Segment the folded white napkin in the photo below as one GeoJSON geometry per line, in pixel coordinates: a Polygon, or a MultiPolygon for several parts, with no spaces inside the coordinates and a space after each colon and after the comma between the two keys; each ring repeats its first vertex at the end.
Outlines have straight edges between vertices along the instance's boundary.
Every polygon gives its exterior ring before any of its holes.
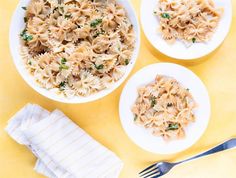
{"type": "Polygon", "coordinates": [[[20,144],[26,145],[34,154],[38,159],[35,168],[37,172],[51,178],[117,178],[122,168],[123,164],[119,158],[113,153],[93,139],[69,119],[60,111],[56,110],[51,113],[37,105],[28,104],[15,115],[9,122],[6,130],[10,136],[20,144]]]}

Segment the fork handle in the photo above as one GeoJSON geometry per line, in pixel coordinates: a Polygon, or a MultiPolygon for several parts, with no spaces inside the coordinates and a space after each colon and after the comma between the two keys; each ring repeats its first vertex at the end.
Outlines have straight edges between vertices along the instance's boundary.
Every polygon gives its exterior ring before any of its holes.
{"type": "Polygon", "coordinates": [[[175,163],[178,164],[192,160],[196,159],[197,158],[205,156],[216,153],[222,151],[233,148],[236,148],[236,138],[232,139],[231,139],[219,145],[214,147],[211,149],[200,154],[195,156],[182,161],[175,163]]]}

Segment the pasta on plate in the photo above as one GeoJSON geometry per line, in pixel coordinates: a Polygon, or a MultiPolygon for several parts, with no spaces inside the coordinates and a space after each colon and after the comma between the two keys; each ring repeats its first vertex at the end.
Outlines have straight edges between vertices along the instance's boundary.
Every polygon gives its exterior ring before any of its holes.
{"type": "Polygon", "coordinates": [[[22,40],[22,56],[29,72],[34,78],[40,86],[49,90],[53,90],[68,97],[75,96],[88,96],[107,88],[122,78],[130,61],[134,49],[135,37],[133,26],[130,21],[123,6],[119,4],[114,0],[32,0],[28,6],[22,8],[26,10],[25,23],[25,29],[21,32],[20,36],[22,40]]]}
{"type": "Polygon", "coordinates": [[[138,97],[135,103],[132,108],[132,111],[134,115],[134,122],[138,125],[143,127],[151,131],[153,135],[162,137],[166,140],[169,140],[181,138],[185,136],[184,128],[191,123],[195,121],[194,109],[197,107],[196,103],[193,98],[188,89],[184,88],[178,81],[173,78],[161,75],[157,75],[154,82],[151,83],[138,89],[138,97]]]}
{"type": "Polygon", "coordinates": [[[187,44],[190,44],[198,42],[206,42],[210,40],[218,24],[223,12],[223,8],[217,8],[212,0],[159,0],[157,7],[154,11],[154,15],[158,17],[160,23],[159,30],[161,34],[163,39],[170,43],[174,43],[177,39],[182,41],[187,44]]]}

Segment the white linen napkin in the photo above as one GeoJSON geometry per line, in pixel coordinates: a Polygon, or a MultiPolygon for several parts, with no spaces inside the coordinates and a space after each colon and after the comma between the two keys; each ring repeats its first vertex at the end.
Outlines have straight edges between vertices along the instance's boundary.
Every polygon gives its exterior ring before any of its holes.
{"type": "Polygon", "coordinates": [[[117,178],[122,168],[123,164],[119,158],[116,155],[96,141],[64,115],[60,110],[56,110],[51,113],[37,105],[28,104],[9,120],[8,125],[6,128],[7,133],[16,141],[20,144],[26,145],[38,159],[35,166],[36,171],[50,178],[117,178]]]}

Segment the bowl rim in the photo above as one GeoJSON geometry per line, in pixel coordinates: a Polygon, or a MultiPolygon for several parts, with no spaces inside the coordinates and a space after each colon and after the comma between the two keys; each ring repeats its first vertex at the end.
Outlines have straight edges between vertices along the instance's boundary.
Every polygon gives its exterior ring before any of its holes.
{"type": "MultiPolygon", "coordinates": [[[[28,72],[25,66],[23,67],[18,65],[19,63],[23,64],[23,60],[20,51],[20,38],[16,39],[16,35],[14,31],[17,21],[22,17],[23,22],[23,17],[19,15],[21,8],[24,4],[28,4],[31,0],[26,0],[24,1],[19,1],[13,14],[11,20],[9,34],[9,43],[12,59],[17,70],[20,75],[28,85],[32,88],[38,93],[45,97],[58,102],[71,104],[75,104],[86,103],[98,100],[110,94],[120,87],[128,77],[133,69],[138,58],[140,50],[141,40],[141,32],[138,17],[134,8],[132,4],[129,0],[125,1],[123,0],[117,0],[119,4],[123,5],[126,11],[128,17],[134,26],[135,38],[136,39],[135,43],[135,47],[133,51],[130,64],[126,68],[125,73],[122,78],[117,81],[118,82],[113,83],[111,87],[100,91],[88,96],[82,97],[84,96],[73,96],[72,98],[61,96],[40,86],[39,85],[28,72]],[[16,42],[17,39],[18,45],[16,42]]],[[[19,26],[19,31],[17,35],[19,35],[22,29],[19,26]]]]}

